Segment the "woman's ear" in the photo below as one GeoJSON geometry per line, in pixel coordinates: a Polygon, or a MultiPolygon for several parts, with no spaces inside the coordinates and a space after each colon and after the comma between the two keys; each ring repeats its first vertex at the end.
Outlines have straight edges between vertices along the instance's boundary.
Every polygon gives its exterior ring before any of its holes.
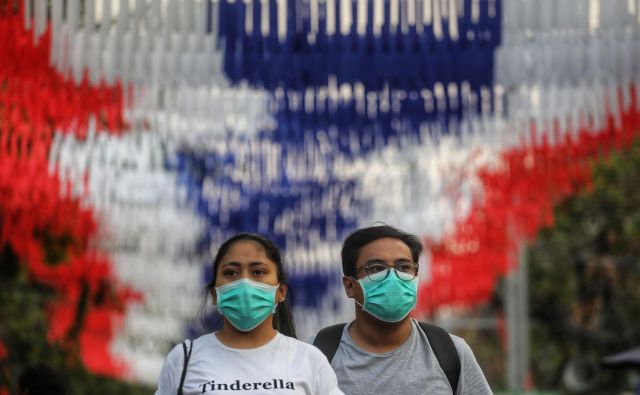
{"type": "Polygon", "coordinates": [[[276,299],[278,303],[281,303],[285,301],[288,288],[286,284],[279,284],[278,288],[276,292],[276,299]]]}
{"type": "Polygon", "coordinates": [[[281,284],[278,286],[278,290],[276,292],[276,296],[278,303],[282,303],[287,297],[287,288],[288,290],[287,284],[281,284]]]}

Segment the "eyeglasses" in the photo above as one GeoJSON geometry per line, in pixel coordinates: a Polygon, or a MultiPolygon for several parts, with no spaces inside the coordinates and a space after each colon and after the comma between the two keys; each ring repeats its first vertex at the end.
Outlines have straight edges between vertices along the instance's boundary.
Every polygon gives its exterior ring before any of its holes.
{"type": "Polygon", "coordinates": [[[374,262],[363,265],[357,272],[364,270],[370,280],[378,282],[382,281],[387,278],[387,277],[391,271],[392,268],[400,280],[406,281],[410,281],[417,277],[419,265],[413,262],[398,262],[392,265],[388,265],[382,262],[374,262]]]}

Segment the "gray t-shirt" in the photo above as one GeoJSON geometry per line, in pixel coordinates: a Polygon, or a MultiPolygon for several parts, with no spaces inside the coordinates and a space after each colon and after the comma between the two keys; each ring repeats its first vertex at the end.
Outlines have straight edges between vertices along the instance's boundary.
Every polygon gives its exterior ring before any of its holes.
{"type": "MultiPolygon", "coordinates": [[[[437,395],[452,394],[451,387],[433,352],[426,336],[413,319],[412,331],[407,341],[397,349],[386,353],[374,353],[365,351],[357,346],[348,331],[349,324],[345,326],[339,347],[331,363],[337,376],[340,389],[347,395],[393,394],[412,395],[424,394],[437,395]]],[[[478,395],[493,394],[470,348],[462,338],[451,335],[461,360],[461,372],[456,395],[478,395]]]]}

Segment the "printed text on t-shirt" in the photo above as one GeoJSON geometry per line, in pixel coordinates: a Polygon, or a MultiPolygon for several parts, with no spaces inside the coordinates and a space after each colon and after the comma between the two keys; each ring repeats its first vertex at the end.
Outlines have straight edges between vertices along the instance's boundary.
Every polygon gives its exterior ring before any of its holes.
{"type": "Polygon", "coordinates": [[[282,379],[272,379],[271,381],[255,382],[247,382],[243,383],[237,380],[231,383],[219,383],[214,380],[198,385],[198,386],[203,391],[200,393],[205,393],[215,391],[252,391],[272,389],[293,390],[295,389],[293,382],[286,382],[282,379]]]}

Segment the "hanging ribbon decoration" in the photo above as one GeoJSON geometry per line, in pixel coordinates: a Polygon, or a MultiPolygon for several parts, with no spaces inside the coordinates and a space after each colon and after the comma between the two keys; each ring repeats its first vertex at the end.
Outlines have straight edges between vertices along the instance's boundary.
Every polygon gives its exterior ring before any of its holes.
{"type": "Polygon", "coordinates": [[[79,197],[73,194],[71,185],[61,183],[57,174],[49,174],[48,156],[55,129],[85,137],[90,116],[97,120],[97,128],[118,133],[123,128],[122,107],[123,93],[120,87],[92,87],[85,78],[79,86],[66,80],[49,65],[50,33],[49,28],[36,41],[32,31],[25,30],[23,8],[16,14],[12,10],[11,2],[0,5],[0,84],[0,245],[10,246],[29,273],[30,281],[51,288],[56,293],[46,307],[50,325],[47,332],[47,339],[67,345],[68,335],[77,326],[80,357],[85,366],[96,372],[111,375],[121,375],[126,369],[122,361],[110,354],[110,342],[128,303],[139,298],[138,294],[116,282],[112,272],[110,259],[94,248],[98,225],[90,209],[84,208],[79,197]],[[63,250],[53,255],[51,249],[57,246],[63,250]],[[76,321],[79,314],[85,318],[80,322],[76,321]],[[85,311],[77,310],[85,304],[85,311]]]}
{"type": "Polygon", "coordinates": [[[480,173],[482,192],[477,194],[470,214],[458,219],[455,229],[440,239],[425,240],[432,250],[431,282],[423,285],[419,310],[432,313],[442,306],[473,306],[488,301],[499,278],[507,274],[517,266],[518,252],[522,244],[532,240],[541,228],[553,226],[553,206],[566,197],[589,190],[592,183],[591,166],[604,159],[612,152],[629,148],[640,134],[638,115],[640,108],[637,97],[640,86],[640,54],[637,39],[640,29],[637,17],[638,10],[623,2],[602,3],[597,19],[586,2],[539,2],[524,0],[520,4],[508,3],[504,11],[505,41],[497,55],[496,82],[508,93],[502,108],[511,127],[509,139],[518,138],[517,144],[506,145],[498,166],[489,167],[480,173]],[[566,18],[551,18],[550,15],[566,15],[566,18]]]}
{"type": "MultiPolygon", "coordinates": [[[[553,206],[559,199],[589,188],[591,163],[602,153],[626,147],[637,136],[638,24],[626,1],[612,1],[602,11],[601,26],[589,32],[587,1],[413,0],[354,0],[138,1],[113,13],[112,7],[103,7],[99,17],[93,1],[50,2],[27,2],[26,16],[3,18],[0,43],[4,56],[0,76],[10,89],[0,92],[0,152],[11,152],[8,169],[22,172],[16,187],[8,171],[2,175],[8,191],[22,191],[40,204],[32,207],[14,192],[9,209],[37,213],[19,228],[23,238],[11,240],[30,261],[30,270],[58,284],[93,265],[82,280],[100,288],[98,279],[121,274],[143,286],[149,301],[127,316],[144,328],[167,324],[149,336],[151,348],[137,345],[134,329],[126,328],[117,343],[123,355],[148,364],[135,373],[152,383],[164,355],[163,344],[181,339],[185,317],[162,321],[181,305],[153,297],[197,277],[204,284],[211,269],[183,257],[192,253],[195,235],[181,230],[206,223],[198,253],[218,244],[229,234],[243,230],[261,231],[284,247],[302,314],[301,331],[306,334],[334,321],[349,319],[352,309],[339,287],[339,251],[342,238],[352,230],[379,220],[424,236],[432,252],[431,279],[423,281],[418,314],[453,305],[472,306],[487,300],[499,277],[514,269],[516,247],[553,222],[553,206]],[[64,271],[51,269],[42,261],[47,254],[27,234],[61,213],[74,218],[53,228],[57,232],[75,232],[83,242],[64,271]],[[113,246],[114,270],[105,256],[96,252],[84,261],[86,245],[107,222],[95,218],[117,218],[107,224],[134,234],[153,228],[149,238],[125,252],[113,246]],[[47,154],[59,175],[43,179],[47,154]],[[174,203],[184,210],[150,219],[174,203]],[[162,192],[175,174],[176,184],[162,201],[162,192]],[[176,217],[191,209],[202,221],[176,217]],[[76,204],[80,200],[95,204],[93,213],[76,204]],[[73,137],[52,137],[54,128],[73,137]],[[57,196],[49,206],[41,202],[51,194],[57,196]],[[117,85],[131,84],[131,96],[117,85]],[[169,250],[172,258],[154,259],[169,250]],[[179,266],[184,277],[170,275],[179,266]],[[116,136],[130,127],[131,135],[116,136]]],[[[55,312],[61,319],[50,337],[56,339],[67,331],[73,310],[61,308],[55,312]]],[[[79,292],[70,280],[59,292],[72,299],[79,292]]],[[[92,327],[119,315],[105,312],[86,325],[92,327]]],[[[101,348],[108,332],[96,345],[86,342],[85,349],[101,348]]],[[[189,328],[190,334],[211,328],[189,328]]],[[[104,369],[92,360],[92,369],[104,369]]]]}
{"type": "MultiPolygon", "coordinates": [[[[592,183],[592,165],[601,160],[605,160],[611,152],[629,149],[640,136],[640,109],[638,105],[637,88],[633,85],[619,90],[621,98],[625,88],[630,99],[627,107],[619,114],[608,112],[605,129],[596,130],[583,124],[576,138],[567,133],[554,145],[550,145],[547,134],[543,133],[543,141],[537,145],[512,150],[503,154],[504,164],[499,171],[486,171],[481,174],[484,196],[477,201],[471,215],[456,226],[457,231],[445,237],[439,242],[426,241],[432,252],[431,282],[421,290],[420,310],[431,312],[442,306],[473,306],[489,301],[498,279],[512,271],[518,264],[518,251],[521,243],[533,240],[540,229],[554,226],[553,210],[556,203],[567,197],[590,190],[592,183]],[[622,123],[618,125],[614,119],[621,119],[622,123]]],[[[531,124],[532,141],[536,140],[536,125],[531,124]]],[[[556,136],[560,136],[557,122],[554,126],[556,136]]]]}

